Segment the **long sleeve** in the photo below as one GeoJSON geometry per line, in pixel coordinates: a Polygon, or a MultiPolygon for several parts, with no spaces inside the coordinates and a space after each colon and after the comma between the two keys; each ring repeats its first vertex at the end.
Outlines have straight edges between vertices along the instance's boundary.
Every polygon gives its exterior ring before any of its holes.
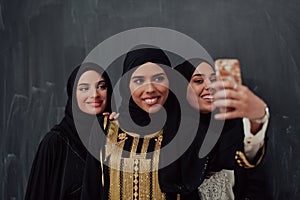
{"type": "Polygon", "coordinates": [[[247,158],[251,160],[254,158],[259,150],[264,144],[265,135],[268,124],[268,119],[262,126],[262,127],[259,132],[255,134],[255,135],[250,132],[250,120],[247,118],[243,118],[244,134],[245,134],[244,143],[244,151],[247,158]]]}
{"type": "Polygon", "coordinates": [[[240,167],[235,167],[235,178],[236,182],[235,187],[235,199],[258,199],[256,200],[264,199],[270,199],[270,195],[267,188],[266,177],[266,172],[267,170],[266,163],[261,161],[265,155],[266,141],[266,132],[268,124],[268,120],[263,124],[259,132],[254,135],[250,131],[250,123],[249,119],[244,118],[243,120],[245,137],[244,138],[244,150],[245,158],[243,162],[238,163],[240,167]],[[247,163],[248,160],[252,162],[247,163]]]}

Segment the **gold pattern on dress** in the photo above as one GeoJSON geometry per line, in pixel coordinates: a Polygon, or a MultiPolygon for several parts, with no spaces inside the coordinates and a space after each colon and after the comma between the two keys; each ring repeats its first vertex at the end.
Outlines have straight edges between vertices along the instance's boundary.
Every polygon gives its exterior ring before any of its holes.
{"type": "Polygon", "coordinates": [[[134,137],[133,140],[132,147],[131,145],[130,157],[133,158],[136,154],[136,152],[139,140],[139,137],[134,137]]]}
{"type": "Polygon", "coordinates": [[[150,200],[150,173],[151,163],[151,159],[141,159],[140,164],[139,181],[140,186],[139,189],[139,195],[140,199],[145,200],[150,200]]]}
{"type": "Polygon", "coordinates": [[[134,200],[138,200],[138,195],[139,195],[138,191],[139,189],[138,184],[139,186],[138,182],[139,183],[138,179],[139,177],[139,169],[138,164],[139,166],[139,161],[140,160],[136,159],[134,161],[134,175],[133,173],[134,178],[133,182],[134,184],[133,189],[134,191],[133,196],[134,194],[134,200]]]}
{"type": "Polygon", "coordinates": [[[122,151],[124,143],[118,143],[117,140],[118,135],[119,125],[117,120],[112,120],[114,121],[110,121],[108,129],[107,138],[105,146],[105,154],[104,161],[106,161],[109,156],[114,152],[120,152],[120,149],[122,153],[122,151]]]}
{"type": "Polygon", "coordinates": [[[163,138],[162,135],[163,131],[162,130],[156,133],[144,137],[140,154],[135,153],[139,142],[139,135],[135,134],[134,136],[126,132],[124,133],[119,133],[119,128],[118,123],[113,121],[109,127],[106,145],[105,157],[108,158],[109,166],[109,176],[110,178],[108,192],[109,190],[109,199],[114,200],[120,199],[149,200],[152,194],[152,199],[163,200],[165,199],[165,194],[161,192],[158,180],[158,166],[161,143],[163,138]],[[122,153],[127,137],[132,137],[132,145],[129,159],[122,157],[122,153]],[[155,148],[152,159],[146,159],[146,156],[150,139],[155,140],[155,148]],[[152,167],[152,173],[150,172],[152,167]]]}
{"type": "Polygon", "coordinates": [[[123,142],[128,138],[126,133],[120,133],[118,136],[118,138],[119,142],[117,143],[119,143],[123,142]]]}
{"type": "Polygon", "coordinates": [[[108,116],[104,116],[104,120],[103,125],[105,131],[107,124],[108,120],[108,116]]]}
{"type": "Polygon", "coordinates": [[[157,141],[160,146],[163,139],[163,136],[161,135],[159,135],[157,139],[154,140],[157,141]]]}
{"type": "Polygon", "coordinates": [[[147,150],[148,150],[149,142],[151,138],[149,137],[144,137],[143,143],[141,151],[141,158],[145,158],[144,159],[146,158],[147,150]]]}
{"type": "Polygon", "coordinates": [[[132,163],[132,159],[130,158],[123,158],[123,168],[121,169],[122,171],[123,182],[122,183],[122,192],[121,190],[122,198],[125,199],[132,199],[133,197],[133,169],[134,165],[132,163]]]}
{"type": "Polygon", "coordinates": [[[105,156],[105,161],[109,156],[109,175],[110,179],[109,194],[109,199],[113,200],[117,200],[120,199],[120,188],[121,190],[120,183],[120,168],[121,162],[120,164],[122,152],[124,144],[125,143],[117,143],[117,139],[119,127],[118,122],[115,120],[110,122],[107,137],[107,141],[105,147],[105,151],[106,155],[105,156]]]}
{"type": "MultiPolygon", "coordinates": [[[[109,192],[109,196],[111,200],[116,200],[120,199],[120,195],[121,189],[120,184],[121,186],[120,177],[120,173],[123,173],[120,171],[121,167],[121,161],[122,149],[124,148],[117,148],[115,152],[113,152],[113,156],[110,157],[109,168],[110,166],[110,183],[109,192]]],[[[122,143],[123,145],[125,144],[123,143],[122,143]]]]}
{"type": "Polygon", "coordinates": [[[160,150],[161,144],[163,137],[162,135],[163,133],[161,130],[160,133],[155,141],[156,141],[152,163],[152,192],[153,198],[159,200],[163,200],[166,198],[164,193],[162,193],[160,187],[159,188],[158,171],[160,150]]]}
{"type": "Polygon", "coordinates": [[[108,129],[107,138],[110,142],[115,143],[116,143],[118,135],[118,133],[119,125],[117,120],[112,120],[114,121],[110,121],[108,129]]]}

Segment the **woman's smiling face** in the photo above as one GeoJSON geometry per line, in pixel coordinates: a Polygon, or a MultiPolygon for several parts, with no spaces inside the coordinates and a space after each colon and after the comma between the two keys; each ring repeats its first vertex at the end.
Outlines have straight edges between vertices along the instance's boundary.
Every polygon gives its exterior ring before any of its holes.
{"type": "Polygon", "coordinates": [[[137,68],[133,73],[131,77],[129,86],[131,94],[133,100],[140,108],[149,113],[154,113],[160,110],[161,106],[166,102],[169,92],[169,81],[165,72],[160,66],[154,63],[147,62],[137,68]]]}
{"type": "Polygon", "coordinates": [[[80,78],[77,85],[76,95],[77,99],[78,106],[80,110],[86,113],[95,115],[100,113],[104,111],[106,107],[107,103],[107,86],[105,80],[98,72],[91,70],[83,73],[80,78]]]}
{"type": "Polygon", "coordinates": [[[213,108],[213,91],[211,87],[211,83],[216,81],[216,75],[213,69],[208,63],[204,62],[201,62],[197,67],[194,72],[190,81],[189,84],[187,92],[187,98],[190,104],[194,107],[198,109],[203,113],[207,113],[212,112],[213,108]]]}

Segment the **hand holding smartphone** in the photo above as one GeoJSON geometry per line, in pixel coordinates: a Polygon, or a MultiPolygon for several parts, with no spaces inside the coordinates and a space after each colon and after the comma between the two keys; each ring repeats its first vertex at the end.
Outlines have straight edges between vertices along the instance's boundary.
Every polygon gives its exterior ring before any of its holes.
{"type": "MultiPolygon", "coordinates": [[[[215,62],[216,74],[218,82],[219,81],[223,81],[228,80],[234,83],[234,88],[237,88],[237,86],[242,84],[241,74],[240,67],[240,63],[238,59],[235,59],[224,58],[220,59],[217,59],[215,62]]],[[[229,112],[233,110],[233,108],[224,107],[219,109],[221,113],[228,112],[229,112]]]]}

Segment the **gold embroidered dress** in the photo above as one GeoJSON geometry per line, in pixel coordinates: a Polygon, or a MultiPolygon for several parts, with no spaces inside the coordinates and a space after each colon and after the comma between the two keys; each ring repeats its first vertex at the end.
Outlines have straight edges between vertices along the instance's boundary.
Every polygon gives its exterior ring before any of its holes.
{"type": "Polygon", "coordinates": [[[108,193],[107,199],[114,200],[124,199],[129,200],[129,199],[136,200],[141,199],[145,200],[158,199],[156,200],[166,199],[165,194],[161,192],[158,180],[158,166],[161,144],[163,137],[163,130],[142,137],[135,133],[127,132],[119,128],[118,121],[111,121],[108,128],[106,145],[105,146],[105,157],[104,161],[107,166],[103,176],[105,176],[104,187],[108,193]]]}

